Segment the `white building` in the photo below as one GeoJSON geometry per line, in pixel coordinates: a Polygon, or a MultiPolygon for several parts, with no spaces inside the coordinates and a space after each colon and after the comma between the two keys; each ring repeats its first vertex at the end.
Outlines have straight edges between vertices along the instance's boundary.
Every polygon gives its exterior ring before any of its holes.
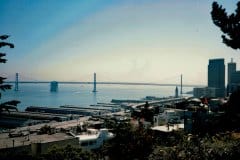
{"type": "Polygon", "coordinates": [[[184,124],[182,119],[181,121],[181,116],[184,116],[181,114],[184,114],[184,111],[175,109],[166,109],[164,112],[158,115],[154,116],[154,125],[151,129],[156,131],[165,132],[171,132],[175,130],[184,129],[184,124]]]}
{"type": "Polygon", "coordinates": [[[176,131],[180,129],[184,130],[182,129],[184,129],[184,124],[182,123],[178,124],[174,124],[170,125],[169,124],[167,125],[157,126],[150,128],[155,131],[168,132],[176,131]]]}
{"type": "Polygon", "coordinates": [[[164,110],[164,112],[160,114],[154,116],[154,126],[165,125],[163,124],[172,123],[179,122],[180,120],[180,114],[173,109],[166,109],[168,110],[164,110]]]}
{"type": "Polygon", "coordinates": [[[79,135],[74,136],[79,138],[79,140],[80,146],[85,149],[96,149],[102,146],[104,142],[108,140],[113,138],[114,136],[114,134],[110,132],[108,132],[108,129],[99,129],[101,130],[93,129],[88,129],[86,133],[79,135]]]}

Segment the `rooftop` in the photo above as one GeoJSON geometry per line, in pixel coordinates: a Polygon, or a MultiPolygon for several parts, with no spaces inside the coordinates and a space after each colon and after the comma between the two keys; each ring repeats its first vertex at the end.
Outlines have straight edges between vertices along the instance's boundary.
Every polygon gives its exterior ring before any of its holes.
{"type": "Polygon", "coordinates": [[[171,132],[175,130],[175,131],[180,129],[184,129],[184,124],[175,124],[171,125],[165,125],[152,127],[151,129],[156,131],[167,132],[171,132]]]}
{"type": "Polygon", "coordinates": [[[29,145],[32,143],[44,143],[58,141],[69,139],[75,138],[74,137],[69,135],[65,133],[60,133],[50,134],[52,135],[45,134],[39,135],[35,133],[33,134],[25,135],[17,137],[10,138],[8,135],[8,133],[4,133],[0,134],[0,149],[5,148],[9,148],[13,147],[13,143],[14,143],[14,147],[20,146],[29,145]]]}

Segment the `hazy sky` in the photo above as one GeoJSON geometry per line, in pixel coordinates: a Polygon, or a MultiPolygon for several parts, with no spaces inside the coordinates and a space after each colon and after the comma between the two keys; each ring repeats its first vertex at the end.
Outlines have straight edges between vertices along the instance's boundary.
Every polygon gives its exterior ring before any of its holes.
{"type": "MultiPolygon", "coordinates": [[[[0,73],[6,75],[11,80],[18,71],[21,80],[47,80],[70,81],[92,81],[94,72],[97,72],[97,81],[149,82],[162,83],[179,83],[181,74],[183,74],[183,79],[184,83],[193,84],[207,84],[207,67],[209,58],[225,58],[225,66],[232,57],[239,67],[240,65],[240,51],[231,49],[222,43],[220,30],[212,22],[210,13],[212,0],[68,0],[0,0],[0,34],[8,34],[12,36],[7,40],[15,44],[15,49],[1,48],[1,50],[7,53],[8,62],[5,64],[0,64],[0,73]]],[[[223,0],[218,2],[227,8],[228,13],[235,11],[237,0],[223,0]]]]}

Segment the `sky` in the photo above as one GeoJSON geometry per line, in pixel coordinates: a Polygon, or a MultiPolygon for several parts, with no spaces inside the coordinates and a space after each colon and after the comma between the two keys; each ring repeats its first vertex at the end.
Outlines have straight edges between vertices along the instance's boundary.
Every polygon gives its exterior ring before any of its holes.
{"type": "MultiPolygon", "coordinates": [[[[94,71],[97,75],[97,81],[114,82],[180,83],[180,75],[183,74],[183,84],[196,84],[207,85],[207,67],[209,59],[218,58],[225,58],[225,67],[232,57],[237,64],[237,69],[240,69],[240,51],[231,49],[222,43],[221,32],[213,23],[210,15],[212,2],[211,0],[68,0],[0,0],[0,34],[7,34],[12,36],[6,40],[15,44],[15,49],[10,49],[7,47],[1,48],[1,52],[6,52],[8,61],[6,64],[0,64],[0,74],[9,78],[7,80],[13,80],[15,73],[19,73],[20,80],[41,81],[92,81],[94,71]]],[[[229,14],[235,11],[237,0],[222,0],[217,2],[224,6],[229,14]]]]}

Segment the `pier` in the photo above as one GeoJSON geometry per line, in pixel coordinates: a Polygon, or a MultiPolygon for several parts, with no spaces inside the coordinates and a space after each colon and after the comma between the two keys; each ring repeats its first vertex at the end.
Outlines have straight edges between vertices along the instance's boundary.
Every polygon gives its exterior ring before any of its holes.
{"type": "MultiPolygon", "coordinates": [[[[156,104],[163,105],[169,103],[173,104],[181,102],[187,99],[183,97],[179,97],[181,98],[168,98],[160,100],[158,100],[154,101],[154,100],[147,103],[150,105],[158,105],[156,104]]],[[[134,108],[136,108],[143,107],[146,103],[141,103],[137,104],[132,106],[134,108]]]]}
{"type": "Polygon", "coordinates": [[[140,100],[120,100],[114,99],[110,102],[119,104],[123,103],[127,103],[132,104],[131,106],[132,108],[136,108],[143,107],[146,103],[147,101],[149,105],[162,105],[170,103],[172,104],[181,102],[187,99],[185,98],[187,97],[179,97],[177,98],[173,97],[161,98],[155,97],[151,97],[147,96],[146,99],[140,100]]]}
{"type": "Polygon", "coordinates": [[[45,113],[60,114],[71,114],[69,115],[75,114],[84,116],[99,115],[100,115],[106,112],[107,111],[102,111],[94,109],[89,109],[73,108],[57,108],[41,107],[31,106],[26,108],[26,111],[35,112],[45,113]]]}

